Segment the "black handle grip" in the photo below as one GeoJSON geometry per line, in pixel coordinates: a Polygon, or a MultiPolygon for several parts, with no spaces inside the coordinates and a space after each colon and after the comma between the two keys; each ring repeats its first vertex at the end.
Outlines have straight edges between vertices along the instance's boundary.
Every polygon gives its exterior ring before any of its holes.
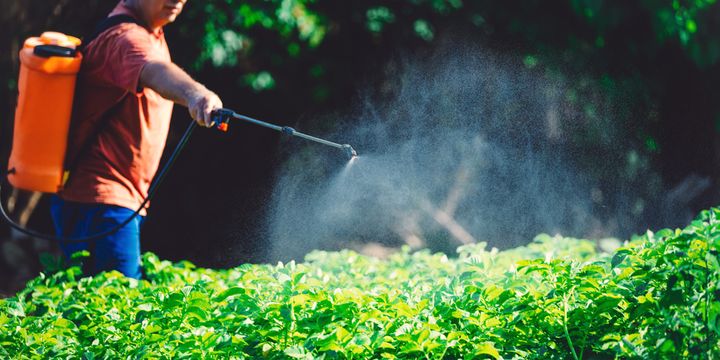
{"type": "Polygon", "coordinates": [[[33,52],[35,55],[46,58],[53,57],[68,57],[72,58],[76,56],[77,50],[72,48],[55,45],[39,45],[34,47],[33,52]]]}

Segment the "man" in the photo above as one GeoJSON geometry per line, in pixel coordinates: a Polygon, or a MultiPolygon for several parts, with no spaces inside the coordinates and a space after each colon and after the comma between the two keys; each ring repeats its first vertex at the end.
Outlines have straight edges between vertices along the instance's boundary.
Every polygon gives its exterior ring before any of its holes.
{"type": "MultiPolygon", "coordinates": [[[[62,192],[52,200],[51,209],[56,231],[61,238],[76,238],[101,233],[115,227],[131,216],[147,196],[150,184],[158,168],[168,132],[174,102],[187,107],[193,120],[205,127],[211,126],[211,112],[223,105],[218,96],[196,81],[171,61],[162,26],[174,21],[183,9],[187,0],[121,0],[108,16],[129,15],[138,23],[124,22],[107,29],[85,46],[83,64],[78,76],[71,134],[68,151],[77,153],[76,160],[72,162],[71,175],[62,192]]],[[[146,213],[144,208],[139,216],[115,233],[103,238],[83,243],[61,242],[61,247],[66,257],[79,250],[89,250],[91,254],[90,264],[85,265],[91,274],[114,269],[129,277],[140,278],[140,226],[146,213]]]]}

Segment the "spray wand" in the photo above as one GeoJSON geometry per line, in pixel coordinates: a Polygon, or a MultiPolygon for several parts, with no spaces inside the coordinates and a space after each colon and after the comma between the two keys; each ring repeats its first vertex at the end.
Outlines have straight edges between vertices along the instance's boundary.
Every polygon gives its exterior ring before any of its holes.
{"type": "Polygon", "coordinates": [[[245,116],[228,109],[217,109],[212,114],[212,119],[215,124],[215,128],[221,131],[227,131],[229,122],[231,118],[243,120],[284,133],[285,134],[302,138],[325,145],[337,148],[343,150],[348,158],[351,159],[357,156],[357,152],[348,144],[340,144],[316,137],[297,131],[293,128],[288,126],[279,126],[245,116]]]}

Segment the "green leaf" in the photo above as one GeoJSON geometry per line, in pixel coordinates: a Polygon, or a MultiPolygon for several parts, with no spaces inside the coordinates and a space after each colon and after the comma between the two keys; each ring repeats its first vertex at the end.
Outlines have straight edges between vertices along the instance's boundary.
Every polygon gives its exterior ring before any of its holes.
{"type": "MultiPolygon", "coordinates": [[[[307,359],[309,354],[307,352],[303,347],[297,345],[291,347],[284,350],[285,355],[289,356],[290,358],[299,359],[307,359]]],[[[308,357],[312,359],[312,356],[308,357]]]]}
{"type": "Polygon", "coordinates": [[[5,309],[9,315],[17,317],[25,317],[26,315],[25,311],[21,303],[14,299],[11,299],[6,301],[7,302],[3,305],[7,305],[7,308],[5,309]]]}
{"type": "Polygon", "coordinates": [[[186,309],[186,315],[196,318],[202,321],[207,320],[208,316],[207,312],[203,309],[197,306],[191,306],[186,309]]]}
{"type": "Polygon", "coordinates": [[[429,22],[423,19],[419,19],[414,22],[414,30],[417,35],[424,40],[429,42],[433,40],[435,35],[433,30],[429,22]]]}
{"type": "Polygon", "coordinates": [[[219,295],[213,299],[213,301],[218,302],[224,301],[230,297],[238,295],[242,295],[246,294],[246,292],[245,288],[239,287],[231,287],[224,291],[219,295]]]}
{"type": "Polygon", "coordinates": [[[89,258],[91,254],[90,253],[90,252],[86,250],[82,250],[74,253],[71,255],[71,260],[75,261],[82,260],[89,258]]]}
{"type": "Polygon", "coordinates": [[[681,290],[671,290],[666,291],[666,292],[660,301],[660,305],[667,308],[673,305],[679,305],[684,304],[684,299],[683,294],[681,290]]]}
{"type": "Polygon", "coordinates": [[[146,334],[150,334],[162,331],[163,329],[164,328],[160,325],[156,324],[149,324],[149,325],[145,327],[144,331],[146,334]]]}
{"type": "Polygon", "coordinates": [[[485,342],[477,345],[476,344],[475,351],[474,350],[475,355],[487,355],[495,359],[500,359],[501,357],[497,349],[495,348],[494,343],[490,342],[485,342]]]}
{"type": "Polygon", "coordinates": [[[625,253],[617,252],[612,258],[611,262],[611,266],[614,268],[621,264],[626,257],[628,255],[625,253]]]}
{"type": "Polygon", "coordinates": [[[73,322],[63,318],[58,318],[53,324],[53,326],[60,328],[69,329],[75,329],[76,327],[74,323],[73,322]]]}
{"type": "Polygon", "coordinates": [[[64,259],[60,256],[56,256],[52,254],[43,252],[39,254],[39,260],[44,269],[43,271],[50,274],[55,273],[62,270],[65,266],[64,259]]]}
{"type": "Polygon", "coordinates": [[[185,303],[185,297],[183,293],[172,293],[167,297],[163,303],[163,310],[169,311],[175,308],[180,308],[184,307],[185,303]]]}
{"type": "Polygon", "coordinates": [[[656,347],[659,351],[660,353],[667,354],[676,354],[677,351],[674,342],[670,339],[666,338],[658,339],[658,343],[656,347]]]}

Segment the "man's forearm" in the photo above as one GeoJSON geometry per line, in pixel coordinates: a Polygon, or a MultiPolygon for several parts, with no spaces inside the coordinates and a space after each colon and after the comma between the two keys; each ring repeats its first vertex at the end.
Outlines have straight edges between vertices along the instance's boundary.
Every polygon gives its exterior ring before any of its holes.
{"type": "Polygon", "coordinates": [[[176,65],[170,62],[149,62],[142,68],[140,76],[140,85],[151,89],[158,93],[165,98],[188,108],[190,115],[196,122],[202,126],[209,127],[213,125],[212,115],[212,111],[222,107],[222,102],[218,96],[203,85],[191,78],[186,72],[176,65]]]}
{"type": "Polygon", "coordinates": [[[140,76],[140,85],[144,87],[148,87],[167,99],[187,107],[192,97],[204,92],[208,91],[204,86],[191,78],[186,72],[176,65],[170,62],[150,62],[143,67],[140,76]]]}

